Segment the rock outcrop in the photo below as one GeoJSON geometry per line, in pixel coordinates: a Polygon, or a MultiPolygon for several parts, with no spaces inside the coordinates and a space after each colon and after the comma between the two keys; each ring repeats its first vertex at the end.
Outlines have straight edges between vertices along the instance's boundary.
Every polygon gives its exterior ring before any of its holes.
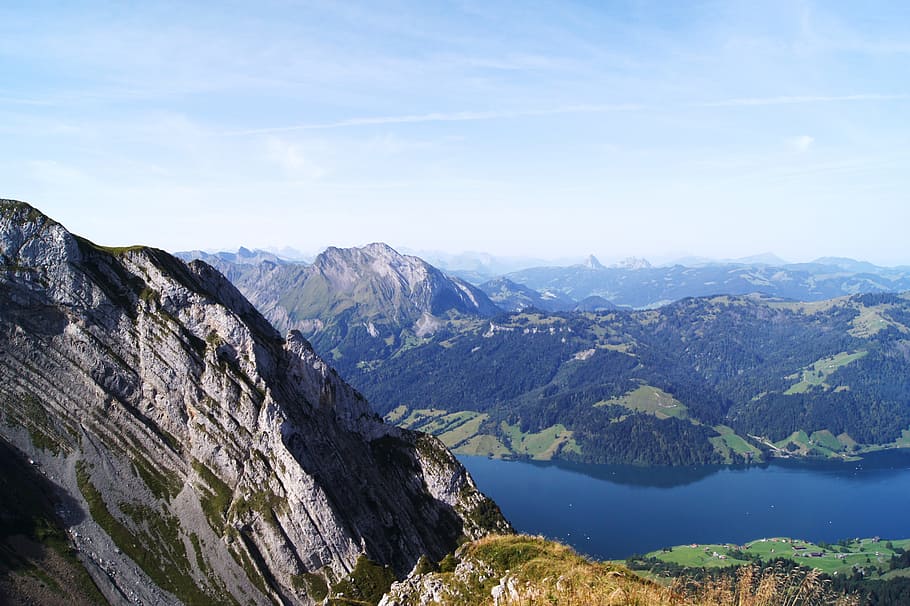
{"type": "Polygon", "coordinates": [[[403,577],[423,555],[438,560],[462,540],[509,528],[494,504],[479,493],[463,468],[436,439],[383,424],[360,394],[346,384],[296,331],[283,338],[222,274],[203,262],[185,263],[159,250],[144,247],[104,248],[78,237],[25,203],[1,201],[0,210],[0,435],[35,459],[83,512],[71,512],[72,522],[97,537],[83,560],[109,601],[175,602],[314,603],[323,599],[337,582],[369,563],[403,577]]]}

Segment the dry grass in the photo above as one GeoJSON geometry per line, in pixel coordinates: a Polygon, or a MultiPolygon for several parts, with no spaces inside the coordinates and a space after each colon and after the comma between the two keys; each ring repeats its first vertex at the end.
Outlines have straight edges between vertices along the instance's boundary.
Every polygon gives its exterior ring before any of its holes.
{"type": "Polygon", "coordinates": [[[743,566],[734,573],[717,579],[698,582],[688,579],[678,579],[668,588],[641,578],[622,566],[587,561],[565,545],[525,535],[487,537],[467,546],[459,555],[459,561],[472,561],[474,571],[486,571],[480,578],[456,580],[452,573],[439,575],[447,584],[459,586],[451,595],[451,605],[532,606],[544,605],[575,606],[817,606],[824,605],[851,606],[860,603],[855,597],[836,594],[817,571],[786,570],[782,567],[743,566]]]}
{"type": "Polygon", "coordinates": [[[675,589],[687,596],[689,601],[682,603],[709,606],[719,605],[740,606],[819,606],[823,605],[852,606],[860,604],[856,596],[839,594],[833,591],[825,580],[821,578],[822,572],[816,569],[807,571],[796,569],[786,570],[779,565],[762,568],[753,565],[739,568],[734,576],[729,576],[699,584],[695,582],[688,587],[675,589]]]}

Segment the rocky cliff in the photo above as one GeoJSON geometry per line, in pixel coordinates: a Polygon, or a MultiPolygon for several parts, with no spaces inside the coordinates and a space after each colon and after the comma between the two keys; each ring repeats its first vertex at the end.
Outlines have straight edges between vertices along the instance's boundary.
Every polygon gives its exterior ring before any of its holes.
{"type": "Polygon", "coordinates": [[[219,272],[202,262],[185,263],[159,250],[144,247],[104,248],[80,238],[26,204],[2,200],[0,210],[0,436],[27,453],[73,504],[63,511],[89,572],[109,601],[156,603],[313,603],[371,569],[402,576],[424,555],[437,560],[463,540],[508,527],[495,505],[478,492],[466,472],[437,440],[383,424],[364,399],[323,362],[298,332],[283,338],[219,272]]]}

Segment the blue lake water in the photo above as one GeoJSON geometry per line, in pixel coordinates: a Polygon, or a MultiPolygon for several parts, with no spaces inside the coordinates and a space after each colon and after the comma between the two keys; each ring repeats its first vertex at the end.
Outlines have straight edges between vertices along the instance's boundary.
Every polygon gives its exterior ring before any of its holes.
{"type": "Polygon", "coordinates": [[[831,542],[850,537],[910,538],[910,451],[873,452],[860,462],[843,462],[782,460],[752,467],[644,468],[492,460],[482,457],[459,456],[481,490],[495,500],[518,531],[542,535],[568,543],[581,552],[602,559],[618,559],[672,545],[694,543],[740,543],[761,537],[784,536],[831,542]]]}

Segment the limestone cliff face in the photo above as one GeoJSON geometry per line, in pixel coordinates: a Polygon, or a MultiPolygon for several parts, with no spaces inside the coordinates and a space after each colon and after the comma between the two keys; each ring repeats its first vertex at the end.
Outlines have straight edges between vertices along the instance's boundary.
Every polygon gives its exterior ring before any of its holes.
{"type": "MultiPolygon", "coordinates": [[[[223,276],[202,261],[186,264],[161,251],[142,247],[105,249],[72,234],[28,205],[2,200],[0,214],[0,435],[60,471],[59,482],[117,545],[116,559],[132,558],[148,579],[168,592],[159,600],[311,603],[321,599],[334,582],[349,574],[362,556],[403,576],[423,554],[438,560],[462,539],[508,528],[495,506],[478,492],[466,472],[437,440],[383,424],[365,400],[320,359],[299,332],[283,338],[223,276]]],[[[114,594],[131,595],[109,574],[114,594]]]]}

